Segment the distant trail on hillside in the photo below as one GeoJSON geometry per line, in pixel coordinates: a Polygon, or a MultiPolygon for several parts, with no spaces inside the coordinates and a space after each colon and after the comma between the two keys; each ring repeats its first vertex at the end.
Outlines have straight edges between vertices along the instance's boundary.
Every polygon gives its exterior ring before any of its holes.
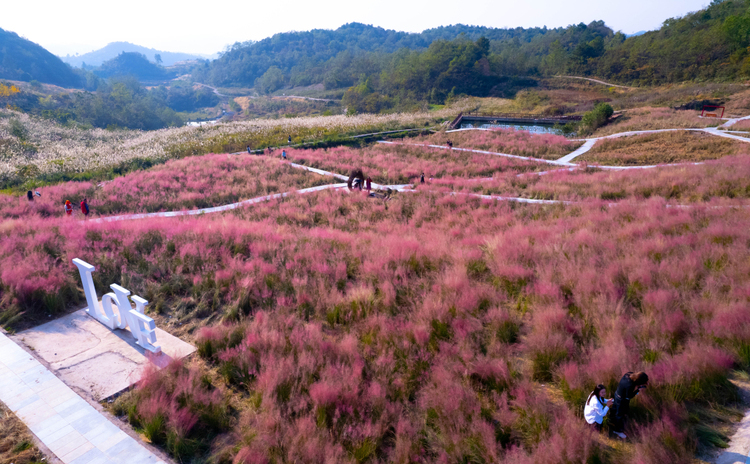
{"type": "Polygon", "coordinates": [[[559,75],[553,77],[561,78],[565,78],[585,80],[600,84],[605,85],[612,87],[621,88],[631,90],[635,90],[635,88],[633,87],[626,86],[614,84],[603,81],[597,79],[589,78],[574,76],[565,76],[559,75]]]}
{"type": "MultiPolygon", "coordinates": [[[[197,82],[193,85],[197,85],[211,89],[213,93],[220,97],[226,97],[227,95],[220,93],[217,88],[214,87],[203,83],[199,83],[197,82]]],[[[179,79],[178,77],[177,79],[173,79],[175,80],[179,79]]]]}
{"type": "Polygon", "coordinates": [[[280,96],[276,95],[277,96],[271,96],[271,98],[288,99],[300,99],[312,101],[331,102],[337,101],[338,100],[328,99],[318,98],[299,96],[290,95],[288,96],[284,95],[280,96]]]}

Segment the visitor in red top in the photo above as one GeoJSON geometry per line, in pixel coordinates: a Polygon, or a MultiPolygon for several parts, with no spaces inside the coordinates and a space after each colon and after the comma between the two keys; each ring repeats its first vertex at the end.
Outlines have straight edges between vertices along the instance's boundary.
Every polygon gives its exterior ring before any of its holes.
{"type": "Polygon", "coordinates": [[[65,205],[65,211],[68,216],[71,216],[72,214],[73,209],[72,204],[69,200],[66,200],[65,205]]]}
{"type": "Polygon", "coordinates": [[[88,216],[89,212],[89,208],[87,203],[87,199],[85,198],[84,198],[80,205],[82,213],[86,216],[88,216]]]}
{"type": "Polygon", "coordinates": [[[366,187],[365,187],[368,192],[371,191],[371,185],[372,181],[370,177],[368,176],[366,180],[366,187]]]}

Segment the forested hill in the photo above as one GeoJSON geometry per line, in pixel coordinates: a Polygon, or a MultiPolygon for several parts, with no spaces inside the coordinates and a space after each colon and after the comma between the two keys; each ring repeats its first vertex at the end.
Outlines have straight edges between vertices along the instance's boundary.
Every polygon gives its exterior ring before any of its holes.
{"type": "Polygon", "coordinates": [[[392,95],[395,84],[420,82],[420,88],[398,89],[419,98],[428,94],[445,95],[452,89],[436,86],[438,82],[456,82],[456,79],[436,79],[447,72],[462,78],[485,80],[481,85],[467,85],[485,94],[492,93],[491,81],[563,74],[589,75],[637,85],[643,85],[699,79],[734,80],[750,77],[750,0],[714,0],[706,9],[666,21],[659,30],[629,37],[613,31],[600,21],[561,28],[499,29],[458,25],[428,30],[417,34],[404,33],[355,23],[345,25],[336,30],[317,30],[279,34],[259,42],[237,44],[216,60],[196,70],[193,75],[198,80],[220,86],[255,86],[257,90],[269,92],[281,88],[323,83],[327,89],[350,87],[370,81],[365,88],[392,95]],[[482,36],[489,40],[488,52],[484,54],[469,50],[466,44],[477,41],[482,36]],[[476,63],[464,63],[464,70],[448,69],[472,57],[478,58],[476,63]]]}
{"type": "Polygon", "coordinates": [[[175,77],[174,75],[162,67],[149,61],[147,57],[137,52],[123,52],[114,58],[105,62],[97,69],[94,72],[97,76],[105,78],[116,76],[134,76],[141,81],[161,81],[175,77]]]}
{"type": "Polygon", "coordinates": [[[213,62],[193,72],[193,76],[199,80],[221,86],[251,86],[271,68],[278,68],[285,76],[286,82],[293,86],[301,86],[325,82],[329,89],[353,84],[350,78],[338,75],[339,71],[352,66],[352,60],[360,58],[368,63],[353,63],[364,68],[360,71],[372,71],[387,60],[386,55],[402,49],[426,49],[434,40],[451,40],[462,37],[473,41],[483,36],[493,41],[516,40],[527,43],[533,37],[549,32],[547,28],[525,29],[496,29],[476,26],[454,25],[427,30],[421,33],[400,32],[358,23],[349,23],[335,30],[314,29],[310,31],[281,33],[258,42],[237,43],[213,62]]]}
{"type": "Polygon", "coordinates": [[[16,33],[0,29],[0,78],[24,81],[36,80],[40,82],[53,84],[64,87],[82,87],[81,77],[69,66],[62,62],[59,58],[40,46],[26,39],[19,37],[16,33]]]}
{"type": "Polygon", "coordinates": [[[162,51],[141,46],[126,42],[113,42],[100,49],[80,55],[73,56],[69,55],[62,57],[62,60],[75,67],[82,67],[83,65],[96,67],[101,65],[105,62],[115,58],[122,52],[136,52],[145,55],[150,61],[157,62],[161,59],[161,63],[165,66],[170,66],[180,61],[202,59],[203,57],[193,54],[162,51]]]}

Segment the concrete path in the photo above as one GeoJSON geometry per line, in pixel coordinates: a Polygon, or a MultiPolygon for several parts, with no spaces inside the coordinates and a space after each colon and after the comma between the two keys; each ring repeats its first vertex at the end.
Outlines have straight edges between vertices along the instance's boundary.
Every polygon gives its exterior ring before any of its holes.
{"type": "Polygon", "coordinates": [[[739,428],[730,441],[729,446],[716,460],[716,464],[750,464],[750,412],[741,421],[739,428]]]}
{"type": "MultiPolygon", "coordinates": [[[[220,206],[200,209],[150,213],[130,214],[96,218],[89,222],[111,222],[125,220],[164,217],[174,217],[205,214],[228,211],[244,206],[268,201],[279,198],[285,197],[295,192],[293,191],[259,197],[238,202],[220,206]]],[[[347,184],[331,184],[321,186],[313,187],[296,191],[297,194],[302,194],[329,189],[345,188],[347,184]]]]}
{"type": "Polygon", "coordinates": [[[98,464],[102,463],[129,464],[164,464],[163,460],[151,452],[140,443],[113,424],[48,370],[38,361],[0,331],[0,399],[26,424],[33,434],[65,464],[98,464]]]}
{"type": "Polygon", "coordinates": [[[732,118],[720,126],[718,127],[729,127],[737,123],[737,122],[750,119],[750,115],[747,116],[738,118],[732,118]]]}
{"type": "MultiPolygon", "coordinates": [[[[426,147],[483,154],[513,158],[533,162],[537,162],[577,169],[581,168],[582,165],[570,162],[575,158],[591,150],[597,141],[608,138],[614,138],[648,133],[674,131],[677,130],[696,130],[700,131],[703,129],[668,129],[664,130],[638,131],[618,134],[592,139],[587,139],[583,146],[570,154],[556,160],[548,160],[487,151],[481,150],[442,146],[443,145],[430,145],[410,144],[391,142],[380,142],[378,143],[390,144],[409,145],[426,147]]],[[[671,164],[635,166],[588,165],[588,167],[610,170],[649,169],[660,167],[665,167],[685,165],[704,164],[702,163],[675,163],[671,164]]],[[[750,142],[748,138],[745,142],[750,142]]]]}
{"type": "MultiPolygon", "coordinates": [[[[184,358],[195,351],[196,347],[183,341],[158,327],[155,329],[156,341],[162,351],[158,354],[152,354],[137,344],[129,328],[111,330],[87,313],[87,307],[9,337],[18,344],[33,351],[34,355],[67,385],[89,398],[100,401],[110,397],[126,389],[138,380],[140,373],[148,362],[162,369],[174,360],[184,358]]],[[[113,305],[113,311],[119,315],[119,308],[113,305]]],[[[97,305],[101,306],[101,301],[97,301],[97,305]]]]}
{"type": "Polygon", "coordinates": [[[736,140],[747,143],[750,143],[750,138],[741,136],[739,135],[735,135],[726,131],[722,131],[717,128],[708,128],[703,130],[705,132],[717,136],[736,140]]]}
{"type": "Polygon", "coordinates": [[[398,142],[378,141],[378,143],[383,144],[393,145],[416,146],[448,150],[467,152],[485,154],[504,157],[526,161],[544,163],[555,165],[568,166],[574,166],[574,164],[568,162],[564,162],[560,160],[548,160],[539,158],[527,157],[516,155],[494,152],[472,149],[453,147],[452,148],[442,145],[411,144],[398,142]]]}
{"type": "Polygon", "coordinates": [[[567,155],[563,156],[557,160],[561,162],[569,163],[575,158],[591,150],[596,143],[597,143],[598,139],[587,139],[583,145],[576,150],[567,155]]]}

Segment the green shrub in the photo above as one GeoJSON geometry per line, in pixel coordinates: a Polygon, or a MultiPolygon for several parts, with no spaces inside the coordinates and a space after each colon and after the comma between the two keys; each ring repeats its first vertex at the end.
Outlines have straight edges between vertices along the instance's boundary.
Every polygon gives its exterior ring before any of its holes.
{"type": "Polygon", "coordinates": [[[605,124],[609,118],[613,115],[614,111],[611,105],[607,103],[599,103],[593,110],[584,114],[583,118],[579,124],[579,135],[589,134],[594,132],[598,128],[605,124]]]}

